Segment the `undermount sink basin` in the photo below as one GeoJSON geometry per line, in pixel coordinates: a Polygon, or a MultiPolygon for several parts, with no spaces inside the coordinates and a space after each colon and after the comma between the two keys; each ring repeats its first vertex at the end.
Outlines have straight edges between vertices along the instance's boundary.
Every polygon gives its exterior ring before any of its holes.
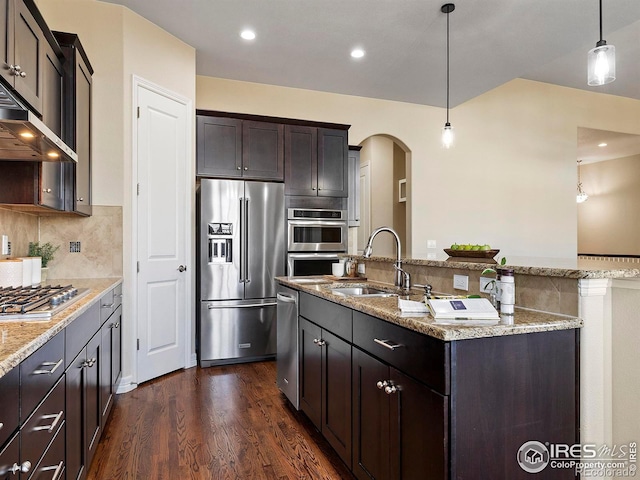
{"type": "Polygon", "coordinates": [[[302,284],[324,284],[331,283],[331,281],[329,280],[324,279],[320,278],[301,278],[289,277],[288,279],[290,282],[302,284]]]}
{"type": "Polygon", "coordinates": [[[396,296],[396,294],[373,288],[369,287],[337,287],[331,289],[332,293],[339,295],[345,296],[370,297],[387,297],[396,296]]]}

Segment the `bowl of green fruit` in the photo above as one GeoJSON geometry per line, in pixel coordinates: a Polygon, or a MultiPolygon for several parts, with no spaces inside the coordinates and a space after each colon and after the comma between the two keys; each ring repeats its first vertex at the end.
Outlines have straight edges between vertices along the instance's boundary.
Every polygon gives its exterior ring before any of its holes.
{"type": "Polygon", "coordinates": [[[500,249],[492,249],[490,245],[486,244],[461,244],[453,243],[450,248],[445,248],[444,250],[450,257],[473,258],[490,259],[495,257],[499,253],[500,249]]]}

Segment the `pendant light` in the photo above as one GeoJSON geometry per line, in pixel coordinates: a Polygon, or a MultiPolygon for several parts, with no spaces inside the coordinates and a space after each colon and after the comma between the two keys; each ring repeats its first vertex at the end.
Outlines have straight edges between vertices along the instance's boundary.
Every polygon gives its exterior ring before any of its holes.
{"type": "Polygon", "coordinates": [[[454,141],[454,135],[453,128],[449,121],[449,75],[450,71],[449,62],[449,14],[455,10],[455,5],[452,3],[448,3],[441,6],[441,12],[447,14],[447,33],[446,52],[447,64],[446,71],[447,75],[446,92],[446,122],[442,130],[442,135],[441,140],[443,148],[452,148],[454,141]]]}
{"type": "Polygon", "coordinates": [[[616,79],[615,58],[615,46],[607,44],[602,35],[602,0],[599,0],[599,14],[600,40],[596,43],[596,47],[592,49],[588,52],[588,86],[598,86],[607,84],[612,82],[616,79]]]}
{"type": "Polygon", "coordinates": [[[580,165],[582,161],[583,160],[579,160],[577,161],[578,165],[578,177],[577,192],[576,199],[577,203],[581,203],[585,202],[588,198],[589,197],[588,195],[583,189],[580,177],[580,165]]]}

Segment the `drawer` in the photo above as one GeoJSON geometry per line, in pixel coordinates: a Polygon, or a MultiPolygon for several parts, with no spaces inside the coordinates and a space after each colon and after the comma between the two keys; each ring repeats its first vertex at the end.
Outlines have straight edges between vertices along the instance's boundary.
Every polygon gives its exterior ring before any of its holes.
{"type": "Polygon", "coordinates": [[[21,410],[20,415],[22,423],[31,413],[62,375],[64,371],[65,349],[65,332],[64,329],[20,364],[21,402],[21,410]]]}
{"type": "Polygon", "coordinates": [[[35,466],[63,424],[65,419],[65,380],[63,376],[59,381],[43,402],[39,406],[28,420],[21,428],[20,438],[21,448],[21,461],[29,460],[35,466]]]}
{"type": "Polygon", "coordinates": [[[354,312],[353,325],[353,342],[356,346],[445,395],[449,395],[449,353],[450,347],[448,343],[359,312],[354,312]]]}
{"type": "Polygon", "coordinates": [[[68,325],[65,330],[65,346],[66,366],[68,367],[71,362],[84,347],[92,337],[100,328],[100,305],[96,303],[85,312],[68,325]]]}
{"type": "Polygon", "coordinates": [[[19,367],[16,367],[0,378],[0,447],[16,429],[19,423],[19,367]]]}
{"type": "Polygon", "coordinates": [[[301,292],[300,295],[300,315],[311,321],[334,334],[339,336],[348,341],[352,340],[352,310],[348,308],[320,298],[301,292]]]}
{"type": "Polygon", "coordinates": [[[29,480],[60,480],[65,478],[65,428],[60,428],[51,444],[39,464],[33,469],[29,480]]]}
{"type": "Polygon", "coordinates": [[[100,299],[99,303],[100,305],[100,325],[102,325],[113,313],[117,307],[121,302],[121,285],[120,290],[116,291],[117,287],[104,294],[100,299]]]}

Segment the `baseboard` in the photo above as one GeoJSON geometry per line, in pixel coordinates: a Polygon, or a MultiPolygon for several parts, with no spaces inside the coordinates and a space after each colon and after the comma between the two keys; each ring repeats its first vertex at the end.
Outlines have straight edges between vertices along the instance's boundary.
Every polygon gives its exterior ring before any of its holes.
{"type": "Polygon", "coordinates": [[[126,377],[122,377],[118,385],[116,390],[116,394],[121,394],[129,392],[137,388],[137,383],[133,382],[133,376],[128,376],[126,377]]]}

